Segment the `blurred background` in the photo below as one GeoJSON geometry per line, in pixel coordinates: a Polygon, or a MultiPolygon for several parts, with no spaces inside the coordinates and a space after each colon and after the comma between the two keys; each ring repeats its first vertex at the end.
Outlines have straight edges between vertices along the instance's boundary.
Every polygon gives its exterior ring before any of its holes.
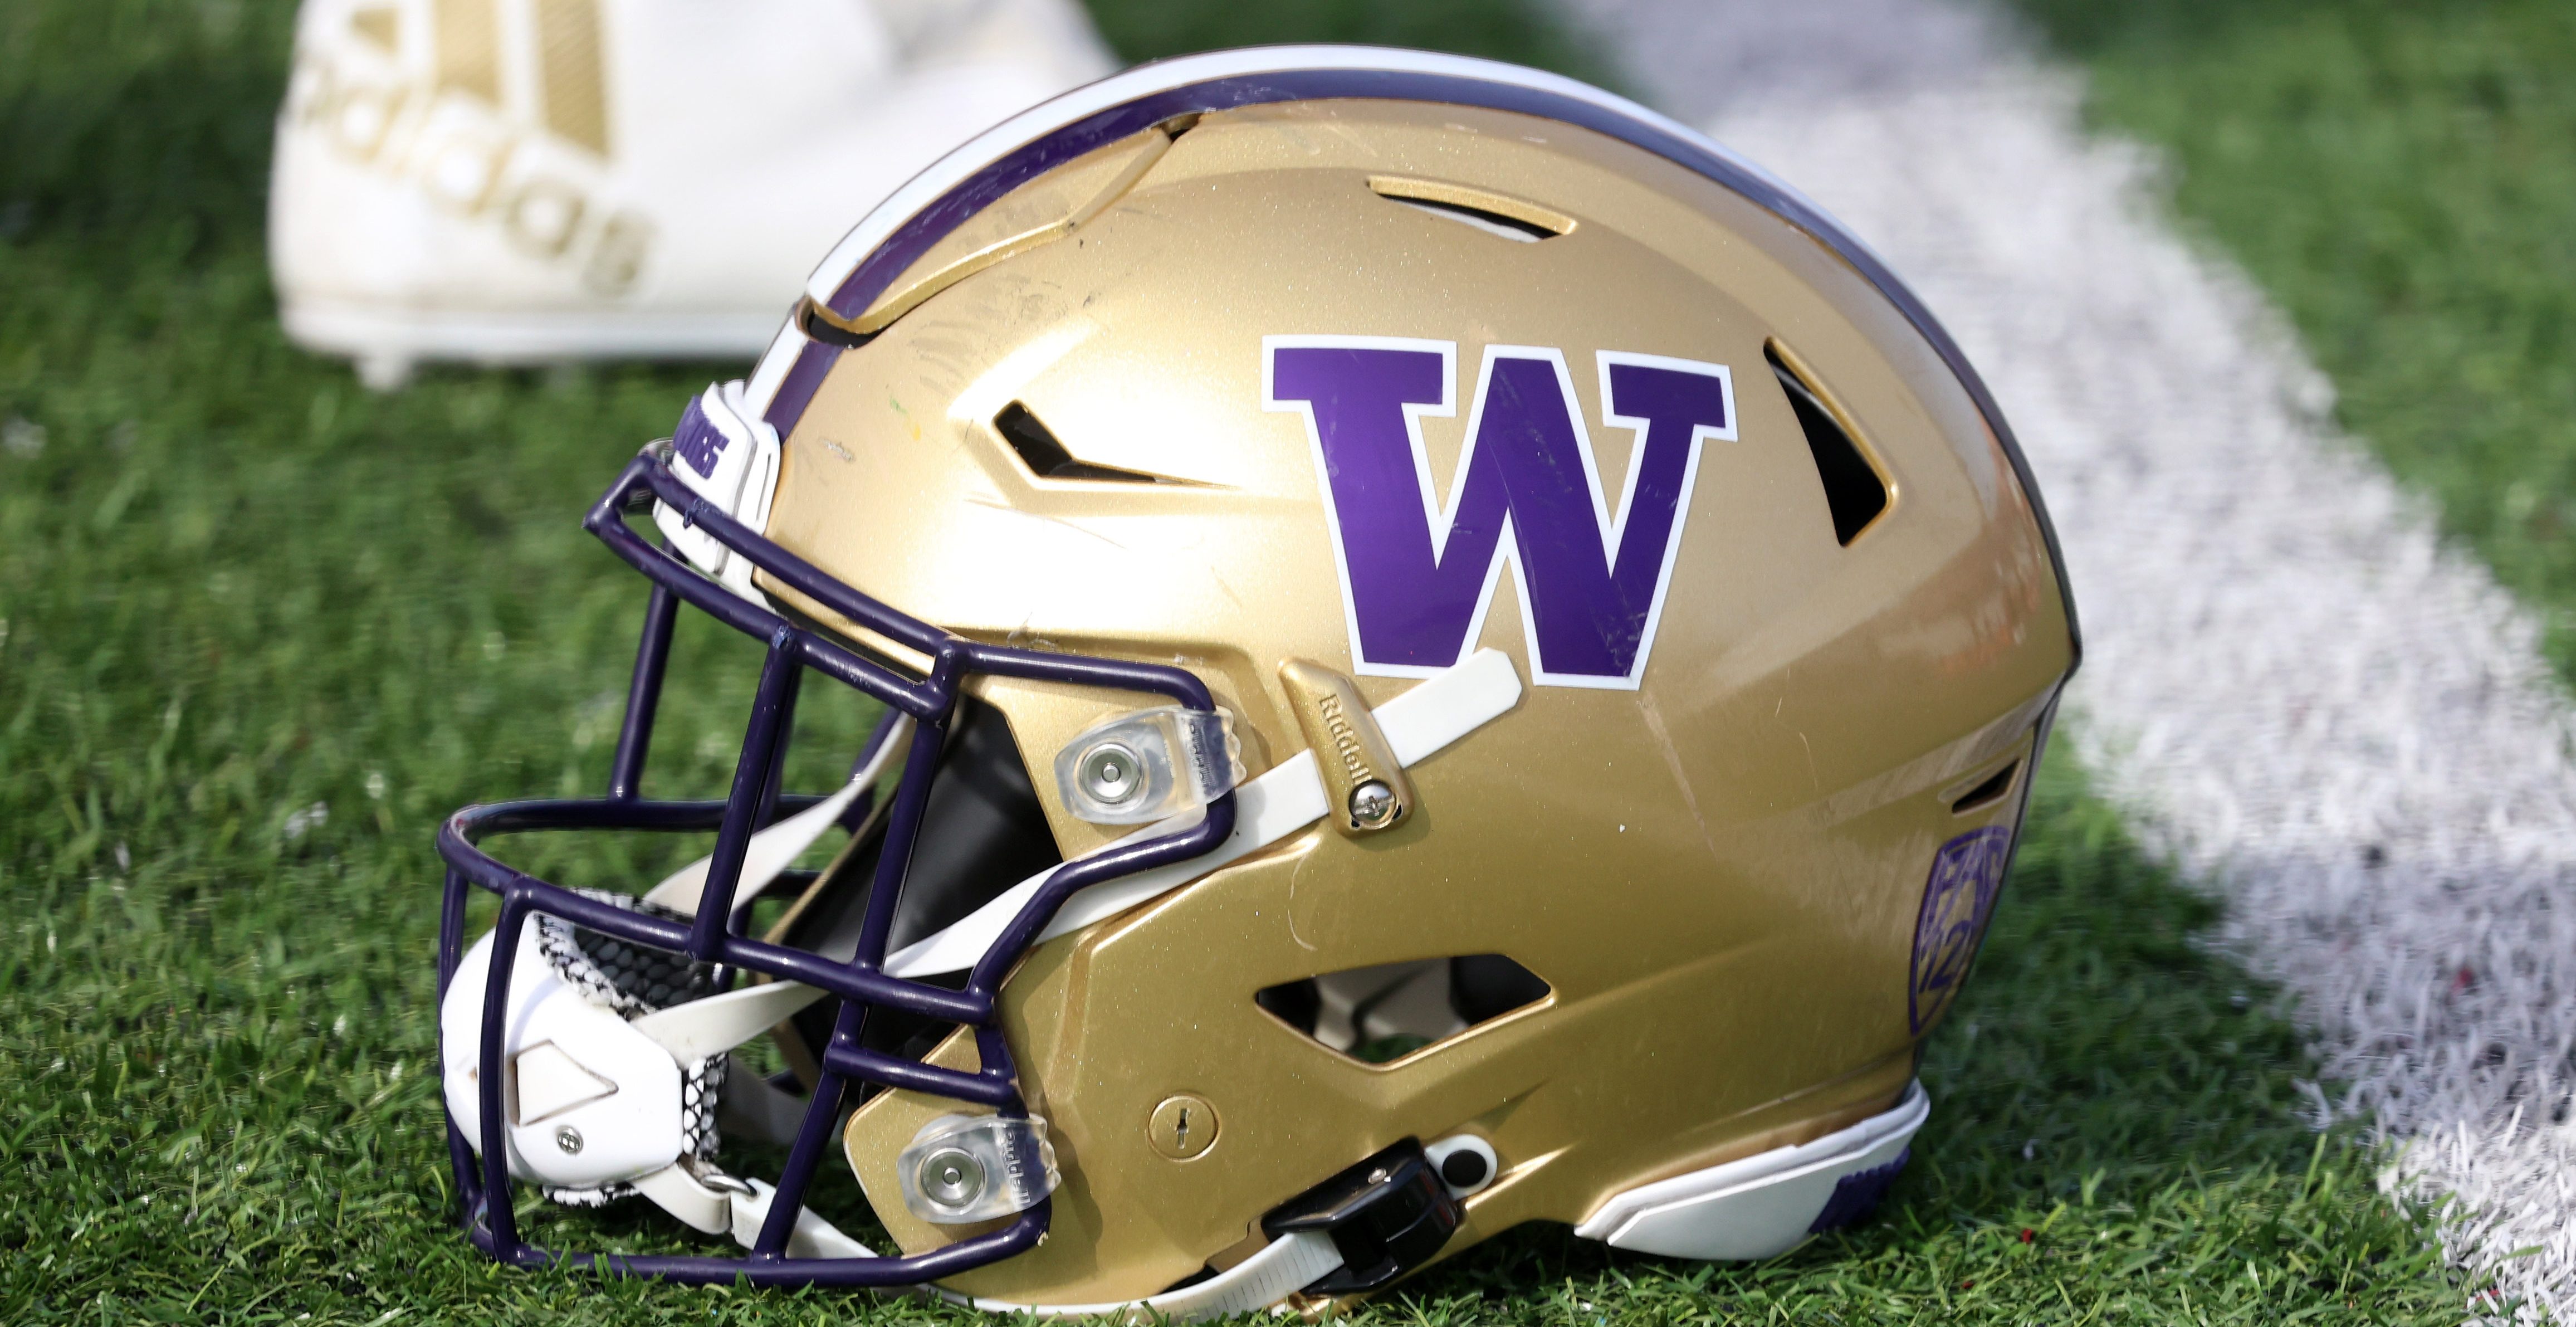
{"type": "MultiPolygon", "coordinates": [[[[1953,321],[2023,431],[2067,538],[2095,650],[1981,968],[1923,1071],[1940,1107],[1882,1216],[1759,1268],[1714,1268],[1613,1255],[1554,1230],[1521,1231],[1379,1303],[1387,1321],[2088,1320],[2425,1321],[2572,1305],[2563,1132],[2570,1067],[2563,897],[2565,670],[2576,666],[2576,8],[2539,1],[1825,0],[1801,6],[1644,0],[1091,0],[1088,18],[1119,61],[1270,41],[1353,41],[1467,52],[1573,73],[1703,125],[1851,218],[1953,321]],[[2299,718],[2267,699],[2332,666],[2303,643],[2270,674],[2207,664],[2266,656],[2264,606],[2160,599],[2172,582],[2229,582],[2237,559],[2296,564],[2345,588],[2302,595],[2328,642],[2395,633],[2299,718]],[[2319,768],[2419,768],[2487,797],[2426,809],[2394,793],[2319,828],[2310,766],[2229,763],[2310,743],[2319,768]],[[2524,845],[2489,869],[2404,874],[2436,817],[2524,845]],[[2234,692],[2199,734],[2160,734],[2163,676],[2191,693],[2234,692]],[[2407,1141],[2457,1122],[2479,1141],[2429,1170],[2390,1165],[2407,1141]],[[2500,725],[2537,743],[2517,764],[2443,764],[2500,725]],[[2391,951],[2374,939],[2428,914],[2452,937],[2391,951]],[[2272,539],[2279,512],[2332,521],[2272,539]],[[2257,485],[2215,467],[2272,456],[2257,485]]],[[[0,7],[0,1166],[0,1318],[8,1321],[907,1320],[930,1310],[829,1296],[751,1296],[495,1272],[454,1236],[433,1070],[434,826],[463,802],[581,792],[604,780],[643,593],[577,520],[627,456],[748,358],[408,366],[391,392],[287,339],[268,252],[272,152],[294,62],[296,7],[285,0],[10,0],[0,7]]],[[[651,773],[661,789],[717,789],[729,774],[758,647],[685,620],[651,773]]],[[[866,715],[809,703],[802,780],[835,780],[866,715]]]]}

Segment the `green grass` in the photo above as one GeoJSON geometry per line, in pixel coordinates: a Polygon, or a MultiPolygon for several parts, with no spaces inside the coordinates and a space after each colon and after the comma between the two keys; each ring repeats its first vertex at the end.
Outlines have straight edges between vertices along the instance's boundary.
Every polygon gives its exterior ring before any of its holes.
{"type": "Polygon", "coordinates": [[[2391,0],[2335,5],[2279,0],[2023,0],[2022,7],[2058,46],[2092,71],[2091,111],[2103,122],[2163,147],[2175,166],[2175,209],[2245,267],[2291,319],[2340,392],[2339,418],[2408,484],[2436,500],[2446,529],[2469,544],[2550,623],[2549,652],[2563,675],[2576,676],[2576,151],[2576,8],[2554,0],[2391,0]]]}
{"type": "MultiPolygon", "coordinates": [[[[666,429],[688,392],[723,368],[436,374],[389,398],[287,348],[276,331],[260,248],[260,187],[289,18],[282,6],[160,0],[20,0],[0,17],[0,1049],[0,1322],[756,1322],[894,1321],[946,1314],[834,1295],[703,1290],[496,1270],[454,1236],[433,1073],[434,823],[463,801],[597,787],[642,594],[637,581],[576,529],[576,515],[637,443],[666,429]]],[[[1379,1322],[2454,1322],[2465,1291],[2427,1252],[2426,1221],[2375,1196],[2366,1153],[2302,1125],[2299,1042],[2264,990],[2195,945],[2210,909],[2149,867],[2061,761],[2044,770],[2032,830],[1980,972],[1924,1068],[1939,1107],[1880,1219],[1758,1267],[1714,1268],[1610,1253],[1553,1227],[1515,1231],[1368,1312],[1379,1322]]],[[[1133,1],[1103,8],[1109,32],[1136,56],[1207,42],[1322,36],[1455,44],[1582,67],[1581,50],[1516,10],[1486,4],[1190,6],[1133,1]]],[[[685,625],[652,779],[663,790],[721,787],[756,648],[697,620],[685,625]]],[[[861,716],[809,701],[805,782],[823,782],[861,716]]],[[[558,1224],[597,1235],[644,1229],[638,1219],[565,1217],[558,1224]]],[[[592,867],[646,860],[602,850],[592,867]]]]}

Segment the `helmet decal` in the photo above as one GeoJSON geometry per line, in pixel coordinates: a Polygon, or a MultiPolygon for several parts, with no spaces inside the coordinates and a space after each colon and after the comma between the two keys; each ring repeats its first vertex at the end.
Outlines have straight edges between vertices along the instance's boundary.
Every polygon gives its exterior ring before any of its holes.
{"type": "Polygon", "coordinates": [[[1419,678],[1456,665],[1475,646],[1508,551],[1522,605],[1533,677],[1540,685],[1635,689],[1642,678],[1686,521],[1703,440],[1736,438],[1730,372],[1722,365],[1606,350],[1596,355],[1606,426],[1634,430],[1639,440],[1615,506],[1608,500],[1563,351],[1551,347],[1487,346],[1460,458],[1444,510],[1436,496],[1419,423],[1424,416],[1455,416],[1456,343],[1375,337],[1271,336],[1264,341],[1265,408],[1304,415],[1333,537],[1356,673],[1419,678]]]}
{"type": "Polygon", "coordinates": [[[2013,836],[2009,826],[1989,826],[1956,837],[1944,844],[1935,857],[1920,910],[1912,952],[1908,998],[1910,1031],[1918,1035],[1939,1018],[1964,982],[1987,925],[2010,855],[2013,836]]]}

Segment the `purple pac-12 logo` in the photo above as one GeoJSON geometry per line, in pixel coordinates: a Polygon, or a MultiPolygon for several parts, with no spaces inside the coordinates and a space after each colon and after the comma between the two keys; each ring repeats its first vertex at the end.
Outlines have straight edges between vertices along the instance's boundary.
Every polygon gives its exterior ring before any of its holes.
{"type": "Polygon", "coordinates": [[[1949,840],[1936,854],[1919,912],[1910,965],[1908,1012],[1911,1033],[1919,1035],[1945,1011],[1964,981],[1991,916],[2011,846],[2011,830],[1998,826],[1972,831],[1949,840]]]}
{"type": "Polygon", "coordinates": [[[1596,355],[1605,427],[1634,429],[1637,438],[1615,506],[1607,499],[1564,352],[1546,347],[1492,346],[1485,350],[1458,468],[1443,505],[1431,474],[1420,420],[1456,415],[1457,345],[1453,342],[1358,336],[1271,336],[1264,339],[1265,408],[1304,415],[1332,535],[1356,673],[1420,678],[1458,664],[1478,639],[1508,554],[1518,591],[1535,683],[1634,690],[1641,682],[1682,538],[1703,441],[1736,438],[1731,376],[1724,365],[1605,350],[1596,355]]]}

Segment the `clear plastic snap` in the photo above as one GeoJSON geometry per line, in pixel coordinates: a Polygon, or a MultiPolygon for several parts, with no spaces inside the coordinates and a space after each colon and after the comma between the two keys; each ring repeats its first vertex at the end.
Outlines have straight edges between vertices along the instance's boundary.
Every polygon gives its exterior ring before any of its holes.
{"type": "Polygon", "coordinates": [[[1060,1177],[1043,1118],[1010,1119],[997,1116],[946,1115],[928,1122],[896,1159],[902,1198],[910,1212],[933,1224],[965,1224],[1011,1215],[1029,1208],[1052,1193],[1060,1177]]]}
{"type": "Polygon", "coordinates": [[[1235,787],[1241,776],[1239,745],[1227,715],[1168,706],[1129,713],[1088,729],[1062,749],[1054,761],[1060,794],[1068,809],[1086,821],[1104,824],[1149,823],[1208,803],[1235,787]]]}

